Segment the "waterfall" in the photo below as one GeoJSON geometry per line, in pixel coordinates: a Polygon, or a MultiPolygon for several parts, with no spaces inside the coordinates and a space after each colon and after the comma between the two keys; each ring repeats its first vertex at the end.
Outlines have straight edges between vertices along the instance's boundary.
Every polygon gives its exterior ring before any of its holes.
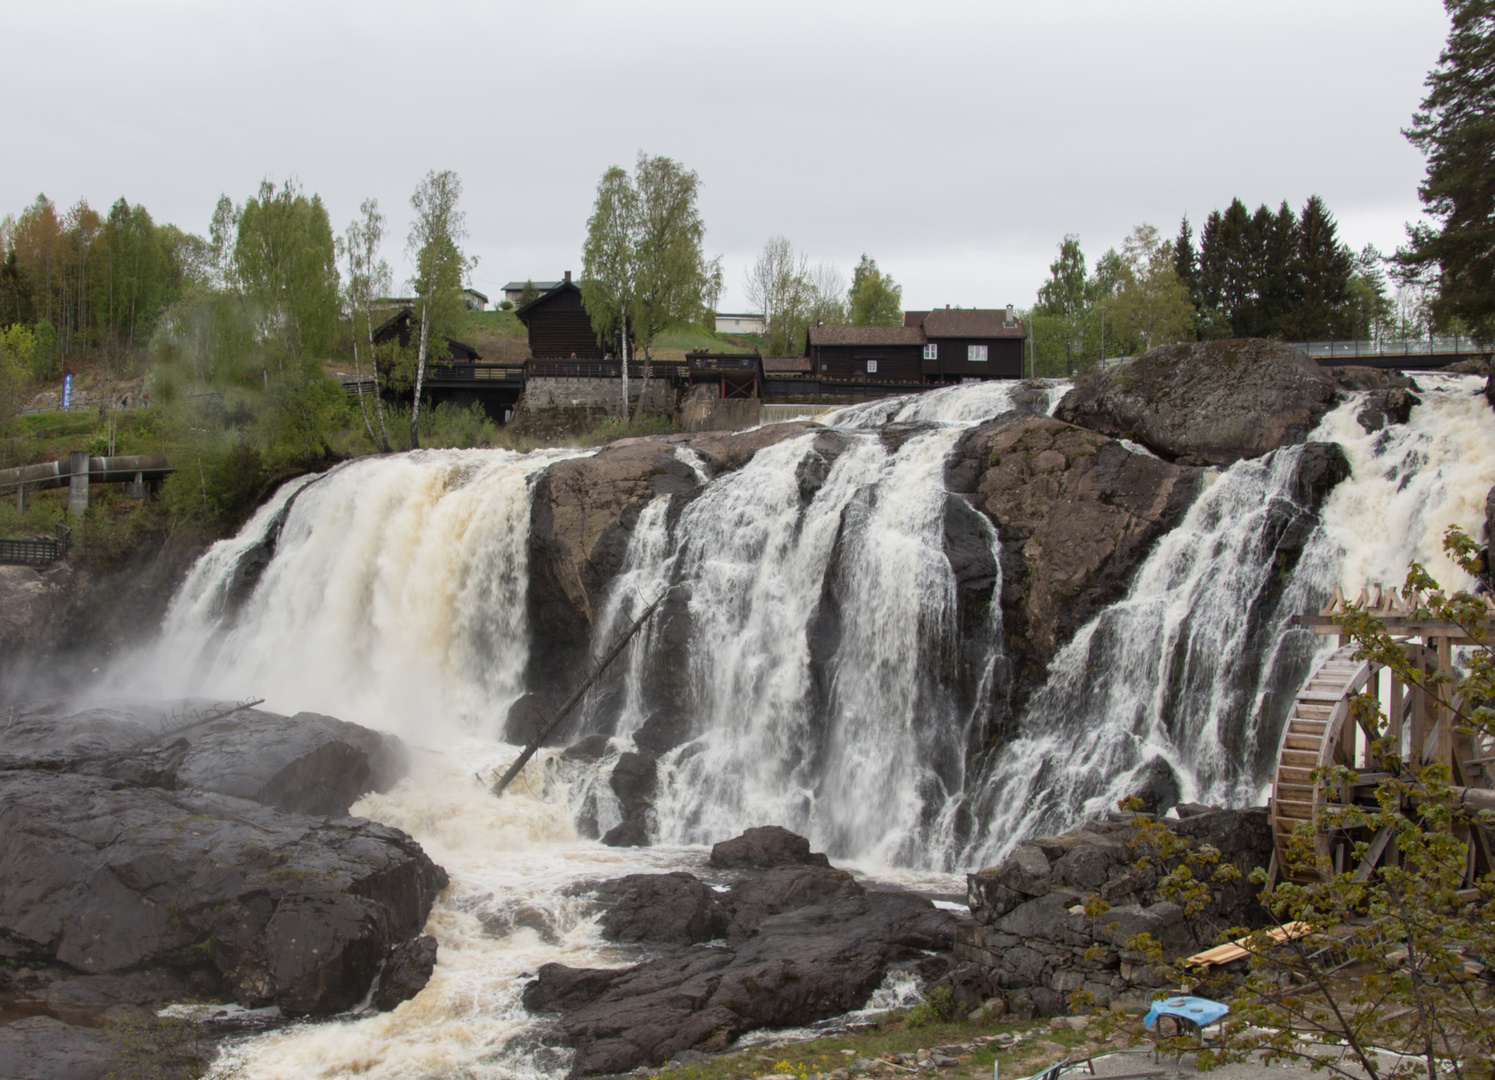
{"type": "Polygon", "coordinates": [[[968,867],[992,863],[1024,837],[1063,828],[1110,808],[1162,766],[1175,778],[1183,798],[1235,805],[1259,804],[1294,693],[1333,641],[1291,625],[1292,616],[1316,610],[1340,582],[1354,590],[1373,580],[1400,584],[1412,559],[1424,562],[1447,588],[1474,584],[1440,550],[1444,528],[1457,523],[1478,537],[1486,496],[1495,481],[1495,418],[1471,377],[1420,375],[1423,403],[1405,424],[1367,433],[1356,420],[1364,396],[1355,394],[1325,417],[1310,440],[1339,443],[1353,472],[1331,492],[1286,582],[1277,580],[1280,545],[1309,517],[1290,494],[1301,447],[1289,448],[1226,468],[1140,567],[1127,596],[1098,614],[1058,654],[1022,720],[1020,737],[1001,751],[973,794],[973,817],[980,825],[958,860],[968,867]]]}
{"type": "Polygon", "coordinates": [[[405,455],[357,460],[314,481],[286,485],[235,538],[217,543],[201,560],[168,610],[161,639],[145,666],[155,693],[266,698],[266,709],[323,711],[429,741],[435,730],[495,732],[508,706],[519,695],[528,649],[526,610],[530,478],[540,470],[573,452],[423,451],[405,455]],[[237,609],[225,602],[240,559],[258,544],[293,494],[296,501],[284,518],[274,555],[249,598],[237,609]]]}
{"type": "Polygon", "coordinates": [[[1138,568],[1125,596],[1093,617],[1058,654],[1007,743],[988,753],[976,737],[1007,690],[1000,607],[999,537],[986,519],[944,488],[945,462],[969,426],[1014,408],[1049,414],[1064,384],[981,384],[846,408],[722,475],[689,448],[675,450],[702,486],[643,506],[599,616],[592,643],[598,652],[664,588],[672,593],[588,705],[587,725],[615,736],[615,751],[596,766],[542,751],[501,800],[481,780],[513,759],[498,725],[522,685],[530,643],[526,614],[530,493],[540,470],[580,451],[432,451],[360,460],[284,487],[239,533],[207,552],[173,601],[160,642],[128,663],[156,693],[265,698],[277,711],[318,710],[402,734],[417,750],[412,776],[352,810],[409,831],[452,876],[429,919],[442,951],[428,988],[393,1013],[291,1028],[236,1045],[227,1063],[253,1080],[295,1075],[550,1077],[566,1073],[567,1052],[535,1048],[535,1022],[518,1001],[523,974],[552,959],[577,966],[619,965],[632,955],[605,943],[576,883],[637,872],[703,868],[703,845],[757,824],[784,824],[878,875],[950,892],[961,881],[940,874],[993,862],[1022,837],[1075,824],[1149,778],[1173,779],[1183,797],[1249,803],[1259,799],[1290,697],[1325,645],[1288,621],[1319,603],[1333,585],[1400,580],[1415,557],[1449,587],[1468,585],[1438,546],[1448,523],[1479,533],[1495,471],[1495,418],[1471,377],[1418,375],[1422,400],[1407,424],[1367,433],[1356,420],[1364,395],[1350,395],[1311,436],[1341,445],[1354,471],[1313,515],[1293,494],[1299,447],[1214,472],[1202,495],[1138,568]],[[576,835],[577,808],[590,804],[603,830],[619,819],[605,770],[650,721],[663,681],[688,712],[688,741],[661,756],[650,849],[612,849],[576,835]],[[985,579],[958,573],[948,545],[963,530],[965,566],[986,561],[985,579]],[[274,551],[248,589],[243,572],[274,536],[274,551]]]}

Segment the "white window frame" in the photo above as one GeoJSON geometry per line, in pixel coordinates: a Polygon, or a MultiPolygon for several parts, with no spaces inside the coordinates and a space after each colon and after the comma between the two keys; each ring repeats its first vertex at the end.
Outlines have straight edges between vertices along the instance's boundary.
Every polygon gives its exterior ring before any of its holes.
{"type": "Polygon", "coordinates": [[[878,370],[878,360],[874,359],[868,359],[866,362],[866,373],[871,374],[876,374],[878,370]]]}
{"type": "Polygon", "coordinates": [[[934,360],[938,359],[938,347],[937,343],[926,343],[923,348],[923,359],[928,360],[934,360]]]}
{"type": "Polygon", "coordinates": [[[988,345],[982,344],[968,344],[967,349],[967,363],[984,363],[989,361],[989,349],[988,345]]]}

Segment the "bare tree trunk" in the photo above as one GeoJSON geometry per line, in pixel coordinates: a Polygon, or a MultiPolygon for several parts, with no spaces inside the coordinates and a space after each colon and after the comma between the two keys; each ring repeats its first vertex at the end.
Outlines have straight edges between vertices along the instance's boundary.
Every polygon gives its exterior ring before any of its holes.
{"type": "Polygon", "coordinates": [[[622,410],[621,415],[626,423],[629,418],[628,371],[629,351],[629,343],[628,322],[625,306],[623,310],[621,351],[622,357],[622,410]]]}
{"type": "Polygon", "coordinates": [[[633,420],[635,421],[641,416],[651,376],[652,348],[652,341],[646,344],[644,366],[639,401],[634,411],[633,420]]]}
{"type": "Polygon", "coordinates": [[[418,432],[418,420],[425,365],[426,361],[429,330],[429,302],[422,305],[421,330],[418,349],[417,367],[411,416],[410,432],[412,449],[419,449],[418,432]]]}
{"type": "Polygon", "coordinates": [[[389,452],[390,448],[379,386],[379,377],[377,356],[372,325],[372,314],[371,309],[365,308],[366,326],[371,357],[371,363],[375,384],[374,392],[376,413],[379,422],[380,440],[383,452],[389,452]]]}
{"type": "Polygon", "coordinates": [[[380,446],[378,440],[374,433],[364,398],[364,390],[362,382],[361,367],[356,330],[356,315],[353,329],[352,340],[354,354],[356,385],[360,408],[370,438],[376,447],[380,446]]]}

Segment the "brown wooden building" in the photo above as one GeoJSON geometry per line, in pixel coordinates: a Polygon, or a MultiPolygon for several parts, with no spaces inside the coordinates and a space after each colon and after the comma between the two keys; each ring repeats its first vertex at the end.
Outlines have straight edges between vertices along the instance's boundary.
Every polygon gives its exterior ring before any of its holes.
{"type": "MultiPolygon", "coordinates": [[[[402,348],[408,348],[411,343],[415,326],[413,307],[405,306],[398,310],[374,331],[373,337],[375,345],[386,344],[397,338],[402,348]]],[[[435,350],[431,350],[430,359],[434,362],[446,361],[457,362],[472,362],[480,360],[480,356],[474,347],[447,337],[447,355],[443,357],[437,355],[435,350]]]]}
{"type": "Polygon", "coordinates": [[[598,342],[582,300],[581,290],[571,279],[571,274],[569,270],[558,285],[517,310],[516,315],[527,328],[531,358],[537,359],[557,359],[602,360],[607,351],[598,342]]]}
{"type": "Polygon", "coordinates": [[[1026,327],[1012,317],[1010,309],[945,309],[926,312],[906,312],[903,327],[820,326],[808,330],[806,350],[813,377],[929,383],[957,383],[967,379],[1022,378],[1026,327]]]}
{"type": "MultiPolygon", "coordinates": [[[[1014,318],[1010,309],[945,309],[936,309],[922,316],[918,323],[926,341],[922,361],[922,371],[927,381],[958,382],[968,378],[1021,378],[1024,373],[1024,346],[1026,327],[1014,318]]],[[[906,325],[919,312],[905,315],[906,325]]]]}
{"type": "Polygon", "coordinates": [[[818,377],[835,378],[868,377],[920,382],[921,360],[925,339],[921,329],[913,327],[818,326],[807,331],[806,355],[811,361],[811,374],[818,377]]]}

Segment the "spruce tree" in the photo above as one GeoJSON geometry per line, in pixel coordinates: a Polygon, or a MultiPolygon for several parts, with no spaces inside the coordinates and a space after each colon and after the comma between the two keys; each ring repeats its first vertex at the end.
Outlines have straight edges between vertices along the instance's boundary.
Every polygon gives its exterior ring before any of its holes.
{"type": "Polygon", "coordinates": [[[1298,244],[1298,221],[1285,199],[1274,216],[1267,213],[1264,206],[1258,215],[1266,215],[1262,228],[1262,267],[1258,287],[1258,305],[1259,335],[1281,339],[1294,307],[1301,299],[1301,285],[1293,273],[1298,244]]]}
{"type": "Polygon", "coordinates": [[[1250,335],[1251,305],[1255,297],[1256,277],[1256,261],[1253,250],[1255,239],[1251,216],[1239,198],[1233,200],[1220,219],[1217,239],[1218,251],[1215,258],[1219,279],[1220,309],[1229,321],[1234,336],[1241,337],[1250,335]]]}
{"type": "Polygon", "coordinates": [[[1182,220],[1179,234],[1173,245],[1174,268],[1179,280],[1189,292],[1190,300],[1197,312],[1201,305],[1198,256],[1194,246],[1192,229],[1186,214],[1182,220]]]}
{"type": "Polygon", "coordinates": [[[1339,241],[1335,221],[1317,195],[1308,198],[1299,219],[1296,256],[1293,276],[1302,293],[1282,327],[1283,336],[1291,340],[1316,340],[1349,337],[1353,322],[1348,285],[1354,266],[1353,256],[1344,244],[1339,241]]]}
{"type": "Polygon", "coordinates": [[[1427,76],[1429,91],[1405,136],[1427,156],[1427,173],[1418,195],[1438,226],[1422,225],[1410,228],[1410,245],[1396,257],[1411,272],[1438,270],[1439,293],[1433,305],[1434,320],[1441,325],[1458,318],[1482,341],[1495,340],[1495,231],[1489,223],[1495,219],[1495,111],[1495,0],[1444,0],[1453,23],[1437,67],[1427,76]]]}

